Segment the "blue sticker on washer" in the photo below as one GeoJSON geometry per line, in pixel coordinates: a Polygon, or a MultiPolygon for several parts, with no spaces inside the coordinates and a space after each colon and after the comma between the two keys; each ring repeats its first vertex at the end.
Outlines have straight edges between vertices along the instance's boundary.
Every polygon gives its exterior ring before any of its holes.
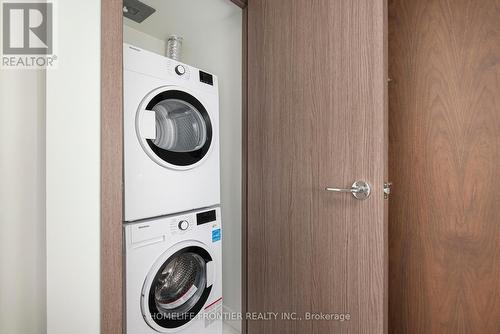
{"type": "Polygon", "coordinates": [[[221,240],[221,229],[216,229],[212,231],[212,242],[216,242],[221,240]]]}

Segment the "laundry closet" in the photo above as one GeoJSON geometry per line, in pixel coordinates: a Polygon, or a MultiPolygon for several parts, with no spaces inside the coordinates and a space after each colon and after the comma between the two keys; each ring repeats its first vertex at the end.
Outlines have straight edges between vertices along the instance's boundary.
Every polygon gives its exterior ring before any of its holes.
{"type": "Polygon", "coordinates": [[[243,13],[241,8],[226,0],[195,1],[178,0],[164,1],[123,1],[124,169],[124,287],[126,333],[150,332],[210,333],[241,333],[241,322],[237,319],[221,320],[222,311],[228,313],[241,312],[242,230],[242,84],[243,13]]]}

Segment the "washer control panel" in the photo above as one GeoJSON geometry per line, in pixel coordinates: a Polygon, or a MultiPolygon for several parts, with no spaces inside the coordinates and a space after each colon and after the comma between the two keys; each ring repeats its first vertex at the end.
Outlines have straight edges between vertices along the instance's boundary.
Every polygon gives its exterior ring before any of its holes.
{"type": "Polygon", "coordinates": [[[131,236],[127,241],[135,247],[143,247],[140,245],[147,245],[162,242],[168,240],[172,241],[178,239],[169,239],[172,237],[191,239],[196,239],[201,238],[208,243],[210,239],[212,243],[219,242],[222,240],[222,232],[220,218],[220,208],[211,209],[207,208],[206,210],[189,212],[181,215],[172,216],[156,219],[152,219],[138,223],[125,224],[125,228],[131,236]]]}

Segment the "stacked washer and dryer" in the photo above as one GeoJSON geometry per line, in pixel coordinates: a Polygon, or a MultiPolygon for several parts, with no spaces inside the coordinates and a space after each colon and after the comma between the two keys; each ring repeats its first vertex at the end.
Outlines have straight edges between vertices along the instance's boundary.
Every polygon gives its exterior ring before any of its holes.
{"type": "Polygon", "coordinates": [[[222,266],[220,192],[219,125],[218,82],[215,76],[177,61],[125,44],[124,51],[124,207],[126,334],[166,333],[193,334],[222,334],[222,266]]]}

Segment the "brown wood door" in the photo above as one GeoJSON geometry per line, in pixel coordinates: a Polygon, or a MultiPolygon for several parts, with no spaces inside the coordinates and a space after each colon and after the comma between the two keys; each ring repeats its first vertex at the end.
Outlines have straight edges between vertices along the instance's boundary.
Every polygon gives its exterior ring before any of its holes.
{"type": "Polygon", "coordinates": [[[384,0],[250,0],[248,4],[248,116],[247,244],[246,307],[249,312],[278,312],[278,319],[248,321],[248,334],[381,333],[386,332],[387,226],[383,185],[386,178],[386,120],[386,4],[384,0]],[[355,180],[366,180],[372,187],[372,195],[365,201],[356,200],[352,195],[327,192],[326,186],[349,187],[355,180]],[[306,320],[306,312],[349,315],[350,320],[306,320]],[[298,320],[282,320],[282,312],[292,312],[298,320]]]}
{"type": "Polygon", "coordinates": [[[390,333],[399,334],[421,333],[430,334],[500,334],[500,191],[500,75],[500,1],[493,0],[390,0],[390,75],[393,80],[390,86],[390,175],[395,190],[390,205],[390,333]]]}

